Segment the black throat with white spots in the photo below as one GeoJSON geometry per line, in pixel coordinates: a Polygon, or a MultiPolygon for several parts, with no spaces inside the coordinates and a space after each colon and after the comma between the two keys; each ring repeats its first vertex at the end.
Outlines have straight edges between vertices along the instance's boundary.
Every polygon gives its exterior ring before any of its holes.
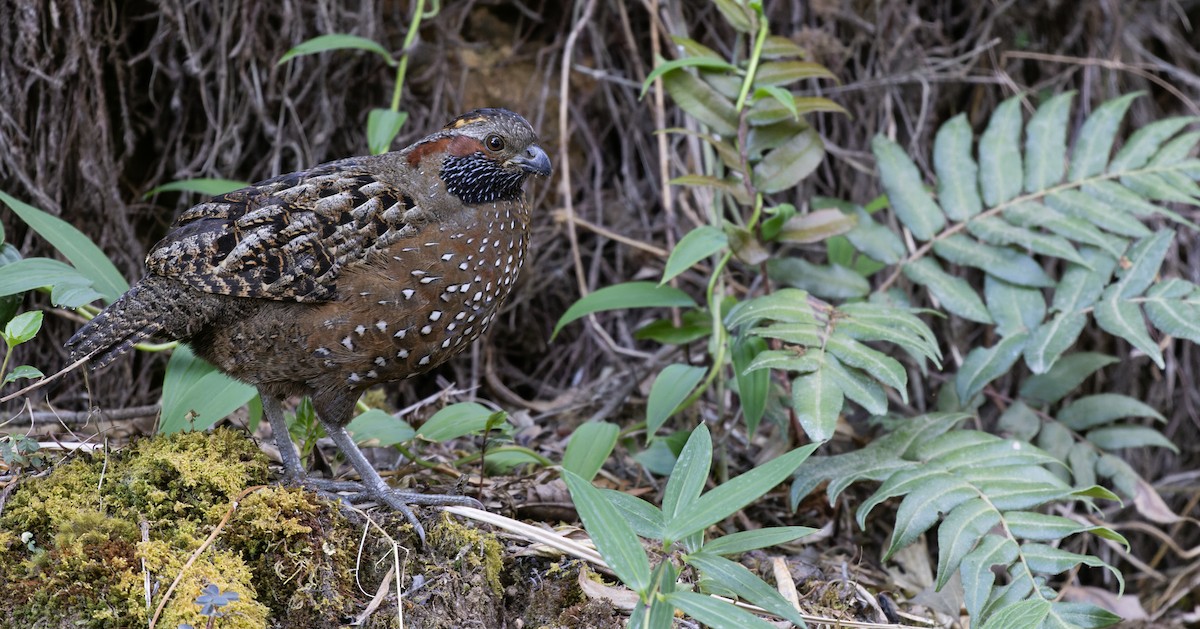
{"type": "Polygon", "coordinates": [[[519,169],[505,169],[494,160],[478,152],[462,157],[451,156],[446,158],[440,171],[440,175],[450,193],[456,196],[465,204],[473,205],[518,199],[522,193],[521,186],[526,174],[519,169]]]}

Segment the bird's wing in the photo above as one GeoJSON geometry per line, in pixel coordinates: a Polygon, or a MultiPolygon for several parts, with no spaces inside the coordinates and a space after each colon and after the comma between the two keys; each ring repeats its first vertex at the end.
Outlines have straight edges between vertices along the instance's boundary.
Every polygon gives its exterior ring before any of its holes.
{"type": "Polygon", "coordinates": [[[150,273],[175,279],[203,291],[216,294],[286,301],[311,302],[333,299],[336,281],[345,266],[360,261],[403,227],[404,212],[413,204],[411,199],[371,174],[354,159],[319,166],[311,170],[285,175],[211,199],[182,213],[166,236],[148,254],[146,263],[150,273]]]}

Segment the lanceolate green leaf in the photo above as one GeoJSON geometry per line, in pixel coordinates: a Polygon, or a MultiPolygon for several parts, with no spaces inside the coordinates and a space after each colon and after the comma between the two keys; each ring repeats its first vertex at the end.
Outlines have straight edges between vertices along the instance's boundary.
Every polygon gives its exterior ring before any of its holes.
{"type": "Polygon", "coordinates": [[[896,214],[901,221],[912,233],[915,238],[923,241],[932,239],[946,224],[945,216],[926,190],[920,172],[904,150],[894,142],[878,134],[872,141],[872,150],[875,155],[883,187],[896,214]]]}
{"type": "Polygon", "coordinates": [[[581,520],[602,556],[621,580],[645,598],[650,581],[650,568],[649,561],[636,535],[621,513],[605,497],[602,493],[588,482],[568,470],[563,470],[563,479],[567,485],[581,520]]]}
{"type": "Polygon", "coordinates": [[[857,403],[871,414],[876,416],[886,414],[888,407],[888,402],[886,393],[876,380],[856,369],[846,367],[834,355],[827,355],[821,371],[832,380],[833,384],[843,392],[844,396],[857,403]]]}
{"type": "Polygon", "coordinates": [[[1024,357],[1027,365],[1034,374],[1042,374],[1055,365],[1061,355],[1075,343],[1087,323],[1087,315],[1061,312],[1035,330],[1030,337],[1024,349],[1024,357]]]}
{"type": "Polygon", "coordinates": [[[863,370],[885,385],[895,389],[907,403],[907,372],[900,363],[882,352],[872,349],[842,334],[835,333],[826,340],[826,351],[838,357],[844,364],[863,370]]]}
{"type": "Polygon", "coordinates": [[[809,438],[818,443],[825,441],[832,437],[844,402],[844,394],[835,381],[824,369],[799,376],[792,381],[792,407],[800,424],[809,438]]]}
{"type": "Polygon", "coordinates": [[[1020,390],[1020,397],[1044,403],[1054,403],[1073,391],[1085,380],[1098,370],[1108,365],[1119,362],[1117,358],[1104,354],[1088,352],[1081,352],[1068,355],[1054,362],[1048,371],[1030,378],[1023,383],[1020,390]]]}
{"type": "Polygon", "coordinates": [[[398,63],[387,50],[375,41],[358,36],[339,33],[318,36],[308,40],[290,49],[279,61],[277,65],[285,63],[295,57],[333,50],[345,49],[370,51],[378,55],[391,66],[396,66],[398,63]]]}
{"type": "Polygon", "coordinates": [[[991,275],[986,275],[984,283],[984,293],[989,311],[997,325],[996,332],[1003,337],[1019,332],[1031,332],[1038,329],[1046,313],[1046,306],[1044,298],[1040,290],[1018,286],[996,278],[991,275]]]}
{"type": "Polygon", "coordinates": [[[782,455],[718,486],[702,496],[668,523],[664,532],[664,539],[674,541],[700,531],[724,519],[759,498],[791,475],[819,444],[812,443],[782,455]]]}
{"type": "Polygon", "coordinates": [[[1066,151],[1066,139],[1070,109],[1075,92],[1070,90],[1052,98],[1041,105],[1026,127],[1025,192],[1040,192],[1061,181],[1063,177],[1066,151]]]}
{"type": "Polygon", "coordinates": [[[694,300],[681,290],[668,286],[664,286],[651,282],[629,282],[600,289],[582,298],[572,305],[560,318],[554,329],[554,336],[566,325],[587,315],[602,311],[620,309],[654,307],[696,307],[694,300]]]}
{"type": "Polygon", "coordinates": [[[862,208],[854,208],[857,219],[857,225],[845,235],[854,248],[871,259],[887,264],[895,264],[902,260],[906,252],[903,242],[895,232],[874,220],[862,208]]]}
{"type": "Polygon", "coordinates": [[[1158,274],[1175,234],[1173,230],[1163,229],[1135,244],[1126,256],[1132,263],[1120,272],[1120,278],[1117,283],[1120,288],[1120,298],[1127,298],[1138,296],[1148,288],[1158,274]]]}
{"type": "Polygon", "coordinates": [[[824,158],[824,144],[815,130],[810,127],[794,136],[783,145],[770,151],[753,169],[753,181],[760,191],[768,194],[792,188],[816,169],[824,158]]]}
{"type": "Polygon", "coordinates": [[[709,126],[715,132],[723,136],[733,136],[736,132],[737,113],[732,102],[700,79],[686,72],[672,72],[662,76],[664,87],[678,106],[698,121],[709,126]]]}
{"type": "Polygon", "coordinates": [[[1115,394],[1097,394],[1079,398],[1059,411],[1057,418],[1072,430],[1081,432],[1094,427],[1108,423],[1116,419],[1131,417],[1149,417],[1165,423],[1165,418],[1156,410],[1143,402],[1127,396],[1115,394]]]}
{"type": "Polygon", "coordinates": [[[181,345],[174,350],[167,367],[163,383],[162,404],[159,431],[168,434],[185,430],[202,430],[222,419],[245,404],[257,394],[253,387],[234,380],[217,371],[211,365],[197,357],[185,346],[181,345]]]}
{"type": "Polygon", "coordinates": [[[676,591],[664,596],[665,601],[678,608],[705,625],[717,629],[775,629],[773,625],[729,603],[704,595],[687,591],[676,591]]]}
{"type": "Polygon", "coordinates": [[[664,523],[669,523],[691,507],[700,496],[708,479],[712,458],[712,445],[710,433],[706,425],[702,423],[692,432],[680,453],[664,491],[663,505],[664,523]]]}
{"type": "Polygon", "coordinates": [[[993,323],[983,303],[969,283],[962,279],[948,274],[930,258],[921,258],[903,266],[903,274],[917,284],[925,286],[947,311],[966,319],[986,324],[993,323]]]}
{"type": "Polygon", "coordinates": [[[1105,290],[1095,307],[1095,317],[1098,325],[1105,331],[1124,339],[1151,358],[1160,369],[1165,366],[1161,351],[1153,341],[1146,330],[1144,318],[1137,304],[1123,299],[1120,295],[1121,285],[1115,284],[1105,290]]]}
{"type": "Polygon", "coordinates": [[[129,284],[104,253],[87,236],[65,221],[23,202],[0,191],[0,201],[6,205],[29,226],[71,262],[77,272],[91,280],[95,289],[111,302],[129,289],[129,284]]]}
{"type": "Polygon", "coordinates": [[[142,198],[148,198],[158,193],[171,191],[192,192],[208,196],[217,196],[249,186],[249,182],[237,180],[214,178],[197,178],[170,182],[153,188],[144,194],[142,198]]]}
{"type": "Polygon", "coordinates": [[[965,602],[968,612],[972,618],[979,618],[995,582],[995,575],[990,568],[994,565],[1007,566],[1017,559],[1018,551],[1016,543],[1009,539],[993,534],[984,535],[980,544],[962,559],[960,572],[964,590],[965,602]]]}
{"type": "Polygon", "coordinates": [[[590,482],[611,453],[617,441],[620,429],[616,424],[600,421],[590,421],[582,424],[573,432],[563,456],[563,467],[575,473],[585,480],[590,482]]]}
{"type": "Polygon", "coordinates": [[[1009,372],[1021,354],[1029,337],[1028,333],[1022,332],[1003,338],[994,346],[987,348],[976,348],[969,353],[955,378],[956,387],[959,399],[965,401],[969,400],[993,380],[1009,372]]]}
{"type": "Polygon", "coordinates": [[[1081,311],[1092,306],[1100,296],[1108,284],[1116,265],[1116,259],[1108,256],[1094,249],[1085,249],[1080,252],[1087,265],[1070,264],[1064,273],[1052,301],[1051,309],[1060,312],[1073,313],[1081,311]]]}
{"type": "Polygon", "coordinates": [[[680,364],[671,364],[662,370],[652,386],[647,403],[647,429],[650,435],[654,435],[659,427],[676,411],[679,404],[684,401],[704,376],[705,368],[680,364]]]}
{"type": "Polygon", "coordinates": [[[984,203],[989,207],[995,207],[1020,195],[1024,178],[1022,163],[1020,136],[1022,126],[1021,97],[1012,97],[1000,104],[994,112],[988,125],[979,142],[980,164],[980,185],[984,203]]]}
{"type": "Polygon", "coordinates": [[[728,244],[728,237],[721,229],[708,225],[703,225],[689,232],[676,244],[667,261],[660,284],[664,284],[681,273],[692,267],[696,263],[724,249],[728,244]]]}
{"type": "Polygon", "coordinates": [[[935,242],[933,250],[939,257],[956,264],[978,268],[999,278],[1018,285],[1040,287],[1052,286],[1056,284],[1033,258],[1008,248],[983,244],[961,234],[955,235],[935,242]]]}
{"type": "Polygon", "coordinates": [[[938,558],[936,587],[940,590],[957,570],[963,557],[974,548],[981,538],[1000,521],[1000,515],[990,504],[979,498],[973,498],[960,504],[948,513],[938,530],[938,558]]]}
{"type": "Polygon", "coordinates": [[[1127,141],[1108,166],[1108,173],[1119,173],[1144,166],[1158,150],[1163,141],[1172,136],[1185,126],[1195,121],[1195,116],[1169,118],[1148,124],[1136,131],[1127,141]]]}
{"type": "Polygon", "coordinates": [[[684,559],[687,563],[700,569],[702,575],[731,590],[740,597],[776,615],[786,619],[798,626],[804,626],[804,621],[797,609],[790,604],[780,593],[742,565],[731,560],[705,552],[690,555],[684,559]]]}
{"type": "Polygon", "coordinates": [[[978,168],[972,155],[973,134],[965,114],[959,114],[943,125],[936,135],[933,157],[935,170],[938,180],[938,199],[942,208],[951,220],[963,221],[981,212],[982,205],[978,189],[978,168]]]}
{"type": "Polygon", "coordinates": [[[644,81],[639,98],[643,98],[650,87],[657,78],[674,70],[690,67],[702,68],[710,70],[720,70],[738,73],[738,68],[732,65],[723,59],[715,56],[689,56],[682,58],[661,62],[649,73],[644,81]]]}
{"type": "MultiPolygon", "coordinates": [[[[1025,202],[1017,204],[1004,210],[1004,219],[1013,226],[1027,228],[1040,227],[1064,239],[1101,248],[1114,257],[1119,256],[1125,247],[1124,241],[1113,236],[1106,235],[1086,220],[1068,216],[1040,203],[1025,202]]],[[[1062,248],[1058,241],[1045,241],[1041,243],[1033,239],[1028,239],[1028,246],[1031,250],[1076,262],[1081,262],[1071,255],[1056,252],[1053,247],[1062,248]]],[[[967,227],[979,237],[989,242],[997,243],[972,224],[967,227]]],[[[1021,240],[1009,237],[1006,244],[1022,244],[1021,240]]],[[[1076,249],[1068,243],[1073,253],[1076,249]]],[[[1047,238],[1049,234],[1040,234],[1047,238]]]]}
{"type": "Polygon", "coordinates": [[[1143,93],[1135,92],[1110,101],[1097,108],[1087,119],[1077,135],[1071,157],[1068,177],[1070,181],[1079,181],[1102,173],[1108,163],[1119,126],[1133,100],[1143,93]]]}
{"type": "Polygon", "coordinates": [[[1110,206],[1077,190],[1065,190],[1046,196],[1045,201],[1049,206],[1067,215],[1082,219],[1116,235],[1138,238],[1150,235],[1151,231],[1137,219],[1121,210],[1110,206]]]}
{"type": "Polygon", "coordinates": [[[733,341],[732,358],[739,397],[747,426],[747,433],[753,435],[764,414],[770,389],[770,372],[764,369],[748,371],[747,368],[754,359],[768,348],[766,342],[760,337],[745,336],[733,341]]]}
{"type": "Polygon", "coordinates": [[[940,513],[948,512],[964,502],[978,495],[978,491],[951,473],[928,478],[930,479],[916,487],[904,497],[897,511],[892,540],[884,556],[884,561],[888,560],[896,551],[913,543],[921,535],[936,523],[940,513]]]}

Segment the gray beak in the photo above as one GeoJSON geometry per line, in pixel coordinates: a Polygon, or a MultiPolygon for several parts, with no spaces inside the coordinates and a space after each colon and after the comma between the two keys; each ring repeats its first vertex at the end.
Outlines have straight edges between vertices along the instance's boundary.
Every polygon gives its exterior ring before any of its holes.
{"type": "Polygon", "coordinates": [[[515,164],[528,173],[540,176],[547,177],[552,173],[552,165],[548,156],[542,148],[536,145],[531,145],[522,154],[512,158],[509,162],[515,164]]]}

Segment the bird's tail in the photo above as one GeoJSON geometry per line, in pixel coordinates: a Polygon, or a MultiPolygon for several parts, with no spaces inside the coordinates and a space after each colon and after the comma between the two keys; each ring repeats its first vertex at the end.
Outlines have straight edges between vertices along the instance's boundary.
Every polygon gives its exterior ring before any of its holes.
{"type": "Polygon", "coordinates": [[[173,292],[170,280],[148,275],[89,322],[67,341],[66,347],[70,352],[70,362],[91,359],[93,369],[100,369],[130,350],[133,345],[145,341],[163,330],[166,317],[170,314],[171,302],[168,294],[173,292]]]}

